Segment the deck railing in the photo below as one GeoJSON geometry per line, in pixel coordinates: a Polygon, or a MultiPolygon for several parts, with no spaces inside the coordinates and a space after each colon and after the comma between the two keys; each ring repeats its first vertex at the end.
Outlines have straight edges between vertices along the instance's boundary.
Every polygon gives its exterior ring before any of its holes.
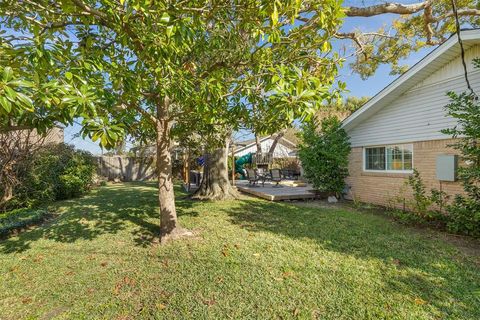
{"type": "Polygon", "coordinates": [[[273,154],[271,153],[256,153],[254,156],[254,158],[255,164],[260,165],[264,165],[271,164],[273,160],[273,154]]]}

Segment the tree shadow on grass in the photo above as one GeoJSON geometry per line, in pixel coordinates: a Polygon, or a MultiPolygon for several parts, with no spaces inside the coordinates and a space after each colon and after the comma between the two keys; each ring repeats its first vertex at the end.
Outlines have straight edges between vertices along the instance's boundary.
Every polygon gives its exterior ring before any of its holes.
{"type": "MultiPolygon", "coordinates": [[[[25,251],[30,248],[31,244],[40,239],[47,239],[59,242],[70,243],[80,240],[92,240],[103,234],[114,234],[131,229],[135,244],[144,247],[149,245],[159,236],[159,226],[160,222],[158,208],[157,195],[154,183],[126,183],[101,188],[82,198],[60,202],[54,205],[54,209],[60,212],[57,218],[29,231],[24,232],[15,237],[10,238],[0,242],[0,252],[8,253],[25,251]]],[[[179,216],[184,215],[196,215],[197,213],[191,210],[193,202],[184,200],[181,190],[177,190],[181,196],[177,203],[179,216]]]]}
{"type": "Polygon", "coordinates": [[[475,293],[480,286],[480,275],[478,267],[473,261],[479,257],[466,257],[449,245],[437,239],[419,233],[379,216],[339,209],[311,208],[282,203],[275,203],[257,200],[245,200],[232,207],[224,210],[230,217],[231,222],[251,232],[264,232],[278,234],[295,239],[312,239],[323,249],[354,257],[360,260],[379,260],[388,271],[381,281],[386,291],[422,298],[415,303],[428,303],[446,314],[450,314],[449,305],[454,301],[460,302],[456,306],[472,318],[480,317],[480,308],[475,293]]]}

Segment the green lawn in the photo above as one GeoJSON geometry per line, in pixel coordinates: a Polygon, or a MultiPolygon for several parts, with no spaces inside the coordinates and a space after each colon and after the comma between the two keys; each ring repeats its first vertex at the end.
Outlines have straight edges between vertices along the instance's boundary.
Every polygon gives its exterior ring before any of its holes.
{"type": "Polygon", "coordinates": [[[178,209],[182,225],[195,231],[196,237],[169,243],[163,246],[150,244],[158,225],[155,188],[153,184],[132,183],[102,187],[84,199],[62,202],[57,206],[61,216],[45,225],[0,242],[0,319],[37,318],[67,318],[84,319],[101,318],[136,319],[140,318],[283,319],[295,318],[344,319],[480,319],[480,265],[477,242],[464,249],[464,241],[451,242],[447,237],[432,231],[421,231],[399,225],[381,216],[344,209],[330,209],[308,204],[278,204],[250,198],[224,203],[190,202],[179,192],[178,209]]]}

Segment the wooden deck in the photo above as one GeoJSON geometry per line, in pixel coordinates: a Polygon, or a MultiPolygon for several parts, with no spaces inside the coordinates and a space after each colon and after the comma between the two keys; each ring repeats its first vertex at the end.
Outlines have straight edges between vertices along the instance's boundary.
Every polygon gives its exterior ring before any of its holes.
{"type": "Polygon", "coordinates": [[[247,181],[239,180],[241,181],[236,181],[236,186],[238,190],[244,193],[262,198],[268,200],[272,201],[293,200],[297,200],[314,199],[315,195],[312,191],[312,187],[308,185],[304,186],[280,185],[278,187],[271,183],[267,182],[263,188],[261,183],[257,186],[253,186],[249,185],[247,181]]]}

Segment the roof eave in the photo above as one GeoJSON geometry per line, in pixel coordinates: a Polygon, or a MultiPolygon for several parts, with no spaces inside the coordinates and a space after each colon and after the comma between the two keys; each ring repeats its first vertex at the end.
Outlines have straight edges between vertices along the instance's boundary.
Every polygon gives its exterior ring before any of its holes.
{"type": "MultiPolygon", "coordinates": [[[[393,81],[368,101],[359,109],[343,121],[342,126],[347,131],[353,128],[362,120],[369,110],[373,108],[393,92],[397,90],[407,81],[417,74],[418,72],[427,67],[443,54],[452,49],[458,44],[457,37],[453,34],[447,41],[432,51],[407,71],[393,81]]],[[[477,29],[462,31],[461,33],[462,41],[480,40],[480,30],[477,29]]],[[[409,89],[404,89],[404,91],[409,89]]]]}

